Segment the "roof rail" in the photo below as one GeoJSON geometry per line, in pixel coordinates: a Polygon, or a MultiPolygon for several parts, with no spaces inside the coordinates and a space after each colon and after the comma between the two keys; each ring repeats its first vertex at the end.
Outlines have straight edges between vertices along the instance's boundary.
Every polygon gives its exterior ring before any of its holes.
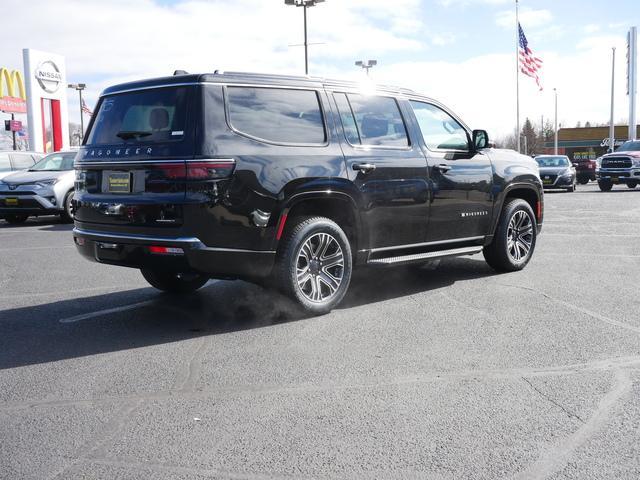
{"type": "Polygon", "coordinates": [[[187,75],[188,73],[187,71],[178,69],[174,71],[173,76],[182,75],[187,75]]]}

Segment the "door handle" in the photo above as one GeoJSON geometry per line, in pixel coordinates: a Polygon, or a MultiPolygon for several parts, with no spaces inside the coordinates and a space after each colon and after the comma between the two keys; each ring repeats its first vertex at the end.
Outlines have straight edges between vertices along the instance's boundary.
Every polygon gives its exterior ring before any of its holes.
{"type": "Polygon", "coordinates": [[[442,173],[446,173],[451,170],[452,167],[448,165],[444,164],[440,164],[433,167],[438,170],[442,173]]]}
{"type": "Polygon", "coordinates": [[[355,171],[360,171],[366,174],[376,169],[376,165],[375,164],[367,163],[363,163],[359,164],[357,163],[352,165],[352,169],[355,171]]]}

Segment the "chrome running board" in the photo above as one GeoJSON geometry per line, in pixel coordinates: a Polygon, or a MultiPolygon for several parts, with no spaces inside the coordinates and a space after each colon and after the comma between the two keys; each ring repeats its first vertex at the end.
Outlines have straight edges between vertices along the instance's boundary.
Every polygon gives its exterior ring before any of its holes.
{"type": "Polygon", "coordinates": [[[483,250],[483,246],[474,246],[468,247],[422,253],[400,256],[381,258],[369,260],[366,264],[371,265],[375,265],[384,266],[418,262],[422,260],[426,260],[438,258],[467,255],[471,255],[479,253],[483,250]]]}

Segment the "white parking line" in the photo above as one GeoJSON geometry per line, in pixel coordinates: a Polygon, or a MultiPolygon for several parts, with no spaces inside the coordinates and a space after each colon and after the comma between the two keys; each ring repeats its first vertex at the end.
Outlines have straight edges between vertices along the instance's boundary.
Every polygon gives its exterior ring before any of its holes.
{"type": "Polygon", "coordinates": [[[65,318],[59,320],[60,323],[73,323],[109,314],[114,313],[130,310],[149,305],[155,302],[155,300],[148,300],[146,301],[140,302],[128,305],[106,309],[96,311],[65,318]]]}

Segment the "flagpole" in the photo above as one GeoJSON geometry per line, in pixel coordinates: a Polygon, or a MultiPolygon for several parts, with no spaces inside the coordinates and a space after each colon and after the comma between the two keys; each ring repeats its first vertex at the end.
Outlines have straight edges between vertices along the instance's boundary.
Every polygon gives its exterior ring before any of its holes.
{"type": "Polygon", "coordinates": [[[520,105],[519,92],[520,94],[519,83],[520,64],[519,55],[519,48],[520,40],[519,23],[518,0],[516,0],[516,32],[517,36],[516,47],[516,85],[517,93],[516,91],[517,101],[516,137],[517,141],[517,149],[520,154],[521,151],[520,128],[520,105]]]}

